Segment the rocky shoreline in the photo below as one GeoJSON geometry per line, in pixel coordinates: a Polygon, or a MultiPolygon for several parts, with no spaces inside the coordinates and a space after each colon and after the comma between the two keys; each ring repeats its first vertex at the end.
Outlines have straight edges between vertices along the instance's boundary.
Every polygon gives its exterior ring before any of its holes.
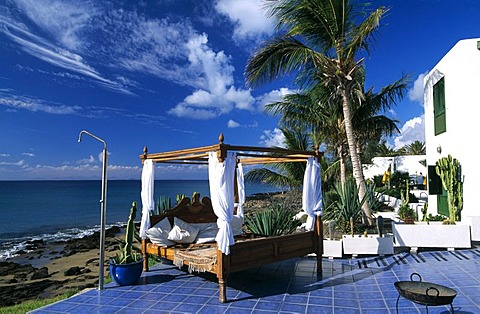
{"type": "MultiPolygon", "coordinates": [[[[17,252],[17,256],[6,261],[0,262],[0,308],[17,304],[27,300],[49,298],[63,294],[71,290],[80,290],[98,287],[99,253],[99,233],[97,232],[89,236],[64,242],[57,242],[49,243],[39,240],[29,242],[25,252],[17,252]]],[[[297,209],[301,207],[301,192],[290,192],[286,193],[258,194],[248,197],[245,206],[245,211],[254,210],[267,207],[276,202],[284,202],[297,209]]],[[[105,274],[108,275],[108,260],[118,252],[123,234],[123,229],[119,227],[112,227],[106,231],[105,244],[105,274]]]]}
{"type": "MultiPolygon", "coordinates": [[[[17,252],[18,256],[0,263],[0,307],[11,306],[31,299],[55,297],[71,290],[81,290],[98,286],[99,254],[99,233],[97,232],[89,236],[64,242],[47,243],[41,240],[31,241],[28,245],[28,252],[17,252]]],[[[109,258],[114,256],[120,245],[118,236],[121,231],[121,227],[112,227],[106,231],[105,242],[105,260],[107,265],[109,258]]]]}

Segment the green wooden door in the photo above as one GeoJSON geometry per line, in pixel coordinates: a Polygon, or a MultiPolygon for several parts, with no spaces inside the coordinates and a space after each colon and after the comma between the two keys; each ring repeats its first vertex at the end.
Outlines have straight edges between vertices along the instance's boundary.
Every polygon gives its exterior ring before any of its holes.
{"type": "Polygon", "coordinates": [[[449,217],[448,201],[447,196],[446,190],[445,190],[442,185],[442,194],[437,195],[437,213],[445,216],[449,217]]]}

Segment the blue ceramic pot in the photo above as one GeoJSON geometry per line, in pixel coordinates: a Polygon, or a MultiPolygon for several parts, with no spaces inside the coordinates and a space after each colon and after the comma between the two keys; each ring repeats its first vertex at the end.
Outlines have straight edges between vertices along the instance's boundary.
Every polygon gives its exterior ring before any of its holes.
{"type": "Polygon", "coordinates": [[[112,279],[120,286],[133,285],[137,284],[140,277],[142,273],[143,267],[143,259],[139,261],[127,264],[115,264],[110,260],[110,274],[112,279]]]}

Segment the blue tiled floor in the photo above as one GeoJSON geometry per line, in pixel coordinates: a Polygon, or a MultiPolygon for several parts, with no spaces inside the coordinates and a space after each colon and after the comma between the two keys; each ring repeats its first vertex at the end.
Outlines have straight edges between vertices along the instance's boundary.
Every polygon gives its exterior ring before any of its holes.
{"type": "MultiPolygon", "coordinates": [[[[323,276],[316,276],[316,258],[307,257],[287,260],[257,269],[230,274],[228,281],[227,296],[229,301],[223,304],[218,302],[218,285],[215,277],[208,274],[190,274],[169,264],[159,264],[149,272],[143,274],[140,283],[135,286],[119,287],[113,283],[107,285],[104,291],[91,290],[34,311],[35,314],[52,313],[233,313],[395,313],[398,294],[394,286],[395,281],[410,280],[410,275],[415,272],[420,274],[424,280],[447,286],[456,290],[458,294],[453,303],[455,313],[480,313],[480,249],[475,248],[470,250],[444,251],[424,251],[417,254],[401,253],[391,256],[348,259],[323,260],[323,276]]],[[[399,313],[426,313],[426,307],[400,298],[399,305],[399,313]]],[[[449,306],[428,307],[428,313],[448,313],[449,306]]]]}

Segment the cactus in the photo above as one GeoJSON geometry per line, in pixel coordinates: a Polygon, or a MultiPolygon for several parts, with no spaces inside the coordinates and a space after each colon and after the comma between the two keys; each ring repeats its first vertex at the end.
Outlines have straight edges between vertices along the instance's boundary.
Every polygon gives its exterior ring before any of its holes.
{"type": "Polygon", "coordinates": [[[187,196],[184,194],[178,194],[177,196],[176,194],[176,199],[177,203],[179,203],[187,196]]]}
{"type": "Polygon", "coordinates": [[[162,213],[171,208],[171,198],[164,195],[161,195],[160,198],[157,199],[157,215],[162,213]]]}
{"type": "Polygon", "coordinates": [[[410,194],[409,189],[409,183],[410,182],[406,181],[406,186],[405,191],[403,190],[400,191],[402,203],[402,205],[407,205],[408,207],[409,202],[409,198],[410,194]]]}
{"type": "Polygon", "coordinates": [[[136,215],[137,207],[137,203],[133,201],[129,216],[126,228],[125,240],[125,244],[122,250],[120,255],[117,255],[114,259],[114,264],[126,264],[138,261],[140,254],[134,253],[132,252],[132,248],[134,236],[135,228],[134,222],[136,215]]]}
{"type": "Polygon", "coordinates": [[[447,198],[449,210],[449,218],[450,222],[454,222],[459,220],[461,211],[463,207],[463,184],[461,176],[461,168],[460,164],[457,159],[453,158],[450,154],[448,157],[444,157],[438,160],[435,167],[436,173],[440,176],[442,183],[443,188],[447,191],[447,198]]]}

